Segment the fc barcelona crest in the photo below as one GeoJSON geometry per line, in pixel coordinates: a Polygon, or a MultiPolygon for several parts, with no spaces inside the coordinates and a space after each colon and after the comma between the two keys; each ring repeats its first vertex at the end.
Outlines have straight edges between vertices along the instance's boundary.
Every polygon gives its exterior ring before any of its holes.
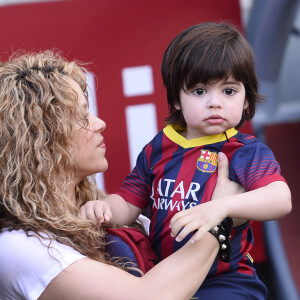
{"type": "Polygon", "coordinates": [[[197,161],[197,167],[200,171],[204,172],[208,172],[210,173],[215,171],[217,167],[217,160],[218,156],[217,153],[208,151],[209,150],[201,150],[201,154],[197,161]]]}

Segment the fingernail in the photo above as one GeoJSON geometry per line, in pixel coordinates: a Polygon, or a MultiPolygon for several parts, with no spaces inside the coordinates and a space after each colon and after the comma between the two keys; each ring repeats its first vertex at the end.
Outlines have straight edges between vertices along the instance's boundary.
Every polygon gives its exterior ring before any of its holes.
{"type": "Polygon", "coordinates": [[[223,152],[219,152],[218,155],[219,159],[222,160],[223,159],[225,154],[223,152]]]}

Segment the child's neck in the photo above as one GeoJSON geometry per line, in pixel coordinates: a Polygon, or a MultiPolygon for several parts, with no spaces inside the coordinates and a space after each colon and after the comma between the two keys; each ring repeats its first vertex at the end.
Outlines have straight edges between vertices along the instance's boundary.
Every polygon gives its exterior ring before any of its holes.
{"type": "Polygon", "coordinates": [[[190,135],[188,135],[188,133],[186,129],[180,132],[177,132],[186,139],[189,140],[200,138],[204,137],[213,136],[224,133],[225,132],[221,132],[213,135],[202,135],[200,134],[196,136],[190,135]]]}
{"type": "Polygon", "coordinates": [[[198,134],[194,135],[188,135],[188,131],[185,129],[183,129],[179,131],[177,130],[178,133],[187,140],[192,140],[200,138],[213,137],[217,137],[217,136],[225,134],[227,136],[226,132],[229,130],[230,131],[235,128],[231,128],[233,129],[228,129],[223,132],[221,132],[211,135],[200,135],[202,134],[196,135],[198,134]]]}

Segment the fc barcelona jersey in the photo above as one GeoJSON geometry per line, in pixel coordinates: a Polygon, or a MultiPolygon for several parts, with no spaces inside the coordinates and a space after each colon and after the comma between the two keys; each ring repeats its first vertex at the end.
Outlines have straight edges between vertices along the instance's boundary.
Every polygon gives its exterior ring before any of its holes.
{"type": "MultiPolygon", "coordinates": [[[[189,240],[191,236],[186,237],[182,242],[177,242],[170,235],[169,221],[178,212],[201,204],[210,201],[217,180],[217,162],[218,152],[226,153],[230,163],[230,179],[240,184],[248,191],[262,187],[274,181],[285,181],[280,174],[280,168],[271,150],[253,136],[243,134],[232,128],[221,134],[189,140],[185,139],[178,131],[180,129],[173,125],[169,125],[159,132],[150,143],[146,145],[138,156],[136,165],[116,192],[126,200],[137,207],[144,208],[151,205],[151,215],[150,238],[153,248],[159,259],[165,258],[180,248],[189,240]]],[[[231,261],[227,264],[216,259],[209,272],[208,277],[229,271],[252,275],[255,272],[252,265],[252,260],[249,254],[253,244],[253,234],[249,222],[233,229],[231,237],[232,247],[231,261]]]]}

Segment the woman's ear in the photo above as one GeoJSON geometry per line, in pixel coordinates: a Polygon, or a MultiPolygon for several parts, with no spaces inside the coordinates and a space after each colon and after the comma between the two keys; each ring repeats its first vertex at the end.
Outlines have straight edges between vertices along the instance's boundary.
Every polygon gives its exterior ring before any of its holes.
{"type": "Polygon", "coordinates": [[[249,106],[249,104],[247,100],[247,99],[245,99],[243,108],[244,108],[245,111],[249,106]]]}

